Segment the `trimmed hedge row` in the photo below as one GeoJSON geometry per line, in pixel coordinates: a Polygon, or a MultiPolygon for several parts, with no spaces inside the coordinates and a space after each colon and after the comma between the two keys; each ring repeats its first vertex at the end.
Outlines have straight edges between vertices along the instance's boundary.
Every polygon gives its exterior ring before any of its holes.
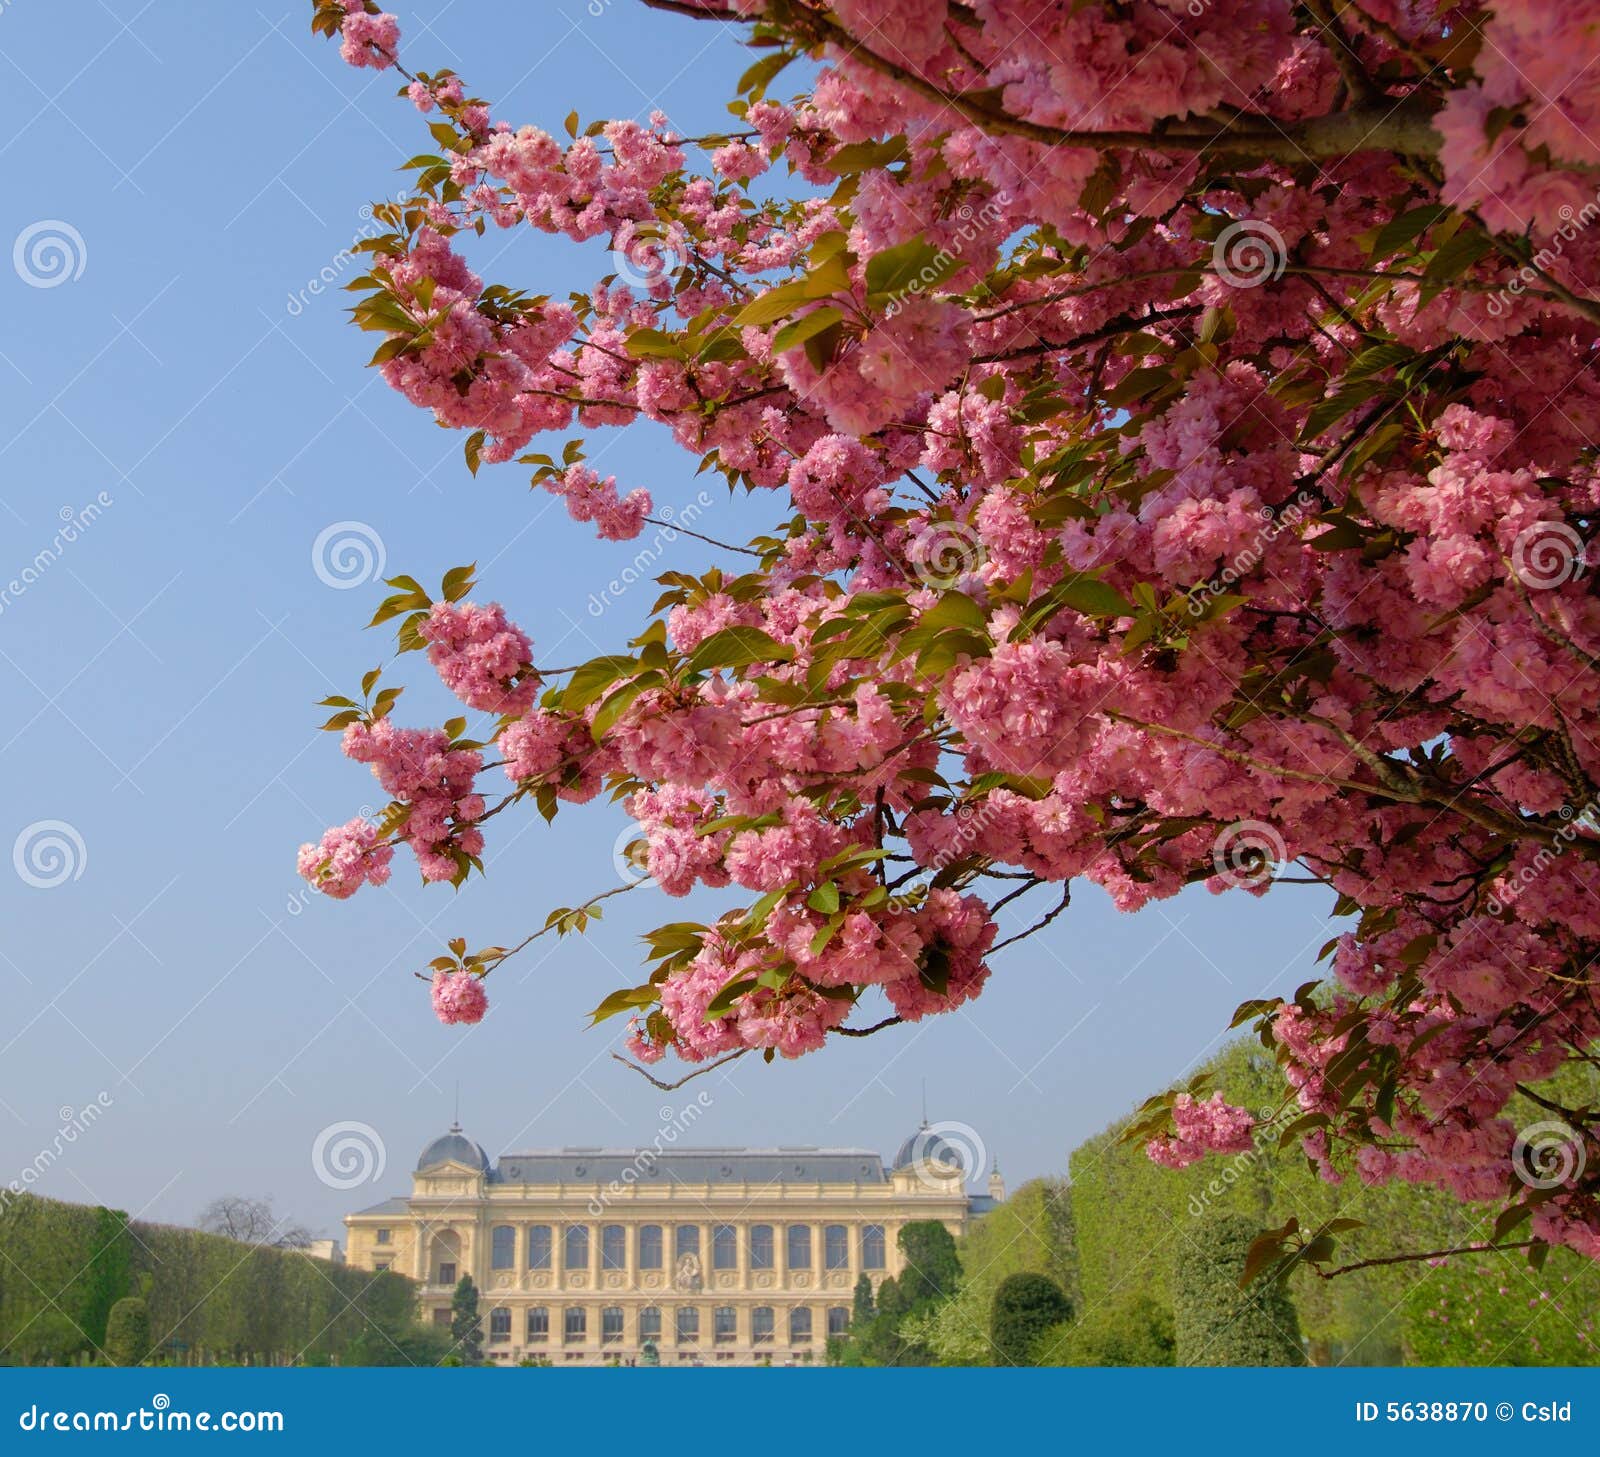
{"type": "Polygon", "coordinates": [[[338,1358],[357,1338],[375,1331],[404,1332],[414,1321],[415,1297],[412,1282],[394,1273],[358,1271],[288,1250],[255,1247],[191,1229],[131,1221],[120,1211],[23,1195],[0,1209],[0,1363],[25,1364],[106,1358],[107,1320],[115,1303],[131,1296],[145,1301],[154,1359],[319,1363],[338,1358]]]}

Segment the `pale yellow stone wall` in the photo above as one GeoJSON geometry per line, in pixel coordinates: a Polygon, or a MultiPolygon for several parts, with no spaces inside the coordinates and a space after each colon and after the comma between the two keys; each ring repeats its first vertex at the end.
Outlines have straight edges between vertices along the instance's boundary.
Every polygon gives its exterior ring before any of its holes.
{"type": "Polygon", "coordinates": [[[864,1261],[863,1230],[882,1229],[884,1268],[865,1270],[875,1283],[900,1273],[899,1230],[908,1222],[937,1219],[959,1236],[969,1216],[961,1175],[934,1164],[895,1172],[887,1182],[754,1184],[731,1182],[615,1187],[585,1183],[526,1185],[493,1183],[468,1166],[448,1163],[416,1174],[407,1213],[346,1216],[348,1264],[361,1269],[388,1267],[419,1282],[424,1319],[446,1321],[455,1280],[469,1273],[479,1289],[487,1356],[501,1363],[538,1355],[558,1364],[594,1364],[638,1358],[650,1312],[659,1312],[661,1364],[822,1361],[832,1311],[848,1312],[864,1261]],[[755,1267],[750,1230],[764,1224],[773,1230],[771,1268],[755,1267]],[[549,1227],[551,1251],[545,1268],[529,1268],[530,1229],[549,1227]],[[648,1269],[641,1261],[641,1229],[661,1228],[661,1267],[648,1269]],[[721,1224],[734,1229],[732,1268],[717,1268],[712,1233],[721,1224]],[[568,1268],[566,1230],[573,1225],[589,1228],[587,1257],[568,1268]],[[788,1227],[809,1228],[810,1261],[790,1267],[788,1227]],[[843,1267],[827,1269],[826,1231],[831,1225],[845,1230],[843,1267]],[[681,1225],[699,1228],[698,1257],[679,1260],[676,1231],[681,1225]],[[510,1267],[499,1267],[493,1256],[495,1227],[511,1228],[510,1267]],[[698,1311],[698,1335],[679,1340],[679,1310],[698,1311]],[[621,1250],[605,1250],[602,1232],[608,1225],[621,1230],[621,1250]],[[529,1312],[545,1311],[549,1331],[530,1335],[529,1312]],[[810,1333],[790,1324],[795,1311],[810,1312],[810,1333]],[[568,1328],[568,1311],[582,1311],[581,1330],[568,1328]],[[763,1340],[762,1312],[770,1312],[771,1338],[763,1340]]]}

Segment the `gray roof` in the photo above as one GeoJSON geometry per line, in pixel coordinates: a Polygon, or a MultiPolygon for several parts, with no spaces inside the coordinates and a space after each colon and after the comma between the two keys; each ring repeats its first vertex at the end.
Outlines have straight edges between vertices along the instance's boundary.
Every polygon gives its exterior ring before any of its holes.
{"type": "Polygon", "coordinates": [[[998,1207],[1000,1201],[989,1195],[968,1195],[968,1213],[975,1216],[986,1214],[998,1207]]]}
{"type": "Polygon", "coordinates": [[[966,1166],[971,1156],[958,1145],[948,1140],[936,1129],[924,1123],[917,1133],[906,1139],[901,1145],[891,1166],[896,1169],[904,1168],[916,1162],[927,1162],[961,1170],[969,1180],[982,1171],[966,1166]]]}
{"type": "Polygon", "coordinates": [[[661,1150],[630,1148],[568,1147],[504,1154],[489,1175],[493,1183],[565,1183],[692,1184],[743,1182],[759,1184],[789,1183],[883,1183],[888,1180],[881,1156],[869,1150],[807,1147],[749,1148],[693,1148],[661,1150]]]}
{"type": "Polygon", "coordinates": [[[403,1198],[389,1198],[378,1204],[356,1211],[356,1215],[403,1215],[409,1212],[409,1202],[403,1198]]]}
{"type": "Polygon", "coordinates": [[[416,1169],[420,1171],[446,1161],[453,1161],[488,1172],[490,1168],[489,1158],[480,1145],[464,1135],[458,1126],[453,1126],[447,1133],[429,1143],[418,1158],[416,1169]]]}

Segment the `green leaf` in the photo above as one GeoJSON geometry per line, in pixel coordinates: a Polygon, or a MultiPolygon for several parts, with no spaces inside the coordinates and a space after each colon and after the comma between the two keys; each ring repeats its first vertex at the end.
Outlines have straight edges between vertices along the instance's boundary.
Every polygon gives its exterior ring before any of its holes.
{"type": "Polygon", "coordinates": [[[882,296],[902,293],[913,287],[929,288],[959,268],[961,260],[948,250],[934,245],[920,236],[876,253],[866,263],[865,278],[868,295],[882,296]]]}
{"type": "Polygon", "coordinates": [[[658,999],[657,989],[650,984],[621,990],[608,995],[591,1013],[591,1026],[620,1013],[651,1005],[658,999]]]}
{"type": "Polygon", "coordinates": [[[688,666],[692,672],[705,672],[720,668],[735,668],[763,662],[787,662],[794,658],[794,648],[777,641],[760,629],[747,626],[734,626],[719,630],[701,642],[690,655],[688,666]]]}
{"type": "Polygon", "coordinates": [[[808,897],[806,903],[809,908],[828,915],[836,913],[840,907],[840,894],[838,885],[830,880],[816,887],[808,897]]]}
{"type": "Polygon", "coordinates": [[[808,289],[808,280],[801,279],[768,289],[745,306],[732,320],[735,327],[763,326],[790,315],[801,304],[810,300],[812,296],[808,289]]]}
{"type": "Polygon", "coordinates": [[[799,346],[837,324],[841,323],[844,317],[841,311],[829,305],[825,305],[784,326],[772,339],[773,353],[780,353],[799,346]]]}

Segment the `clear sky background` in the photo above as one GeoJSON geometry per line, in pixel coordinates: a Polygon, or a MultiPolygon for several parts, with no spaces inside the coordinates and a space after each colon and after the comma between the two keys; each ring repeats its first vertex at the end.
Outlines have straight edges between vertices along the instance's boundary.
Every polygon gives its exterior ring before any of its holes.
{"type": "MultiPolygon", "coordinates": [[[[888,1154],[917,1126],[924,1083],[930,1119],[970,1124],[1011,1181],[1063,1169],[1069,1149],[1216,1049],[1237,1002],[1307,980],[1327,929],[1322,891],[1279,886],[1266,899],[1195,892],[1126,917],[1088,886],[1054,928],[1002,955],[984,996],[961,1012],[768,1067],[751,1058],[666,1096],[611,1059],[622,1023],[586,1030],[586,1010],[636,977],[639,930],[686,911],[651,887],[618,899],[590,938],[548,939],[490,981],[491,1015],[476,1029],[440,1027],[414,974],[451,935],[504,944],[617,880],[611,854],[626,817],[608,805],[496,822],[484,881],[423,889],[403,851],[391,885],[340,904],[307,897],[292,865],[298,844],[376,800],[376,784],[316,728],[320,696],[351,692],[392,640],[363,630],[382,588],[332,589],[313,568],[313,543],[334,523],[359,522],[397,571],[434,583],[448,566],[478,560],[482,595],[504,601],[549,664],[620,648],[655,599],[647,582],[596,616],[587,605],[639,547],[599,543],[512,465],[467,475],[460,445],[363,367],[374,343],[344,321],[347,294],[306,290],[325,269],[353,277],[344,249],[369,223],[362,206],[404,184],[395,166],[432,143],[392,76],[353,71],[308,30],[309,4],[0,0],[0,245],[32,233],[20,267],[0,267],[0,585],[50,549],[64,519],[106,494],[102,513],[0,609],[0,854],[0,989],[0,1185],[40,1163],[38,1191],[183,1223],[219,1193],[272,1194],[279,1209],[330,1235],[345,1211],[406,1190],[417,1151],[449,1123],[457,1081],[464,1126],[494,1154],[531,1145],[649,1143],[670,1110],[705,1092],[695,1143],[860,1145],[888,1154]],[[329,1187],[312,1164],[322,1130],[348,1120],[375,1130],[387,1167],[353,1190],[329,1187]],[[49,287],[50,258],[27,259],[49,232],[67,239],[66,279],[49,287]],[[99,1099],[104,1114],[57,1153],[63,1117],[99,1099]],[[50,862],[49,821],[66,824],[67,865],[50,862]]],[[[453,65],[501,117],[558,131],[566,114],[643,117],[659,106],[685,132],[716,130],[747,57],[730,30],[657,15],[628,0],[419,0],[400,9],[405,58],[424,70],[453,65]]],[[[490,280],[559,294],[608,272],[602,251],[528,233],[487,237],[472,258],[490,280]]],[[[596,467],[681,508],[706,486],[689,457],[648,427],[588,433],[596,467]]],[[[730,501],[716,483],[702,529],[735,540],[780,518],[774,501],[730,501]]],[[[415,655],[398,722],[440,722],[447,708],[415,655]]],[[[680,537],[660,568],[702,570],[715,553],[680,537]]]]}

